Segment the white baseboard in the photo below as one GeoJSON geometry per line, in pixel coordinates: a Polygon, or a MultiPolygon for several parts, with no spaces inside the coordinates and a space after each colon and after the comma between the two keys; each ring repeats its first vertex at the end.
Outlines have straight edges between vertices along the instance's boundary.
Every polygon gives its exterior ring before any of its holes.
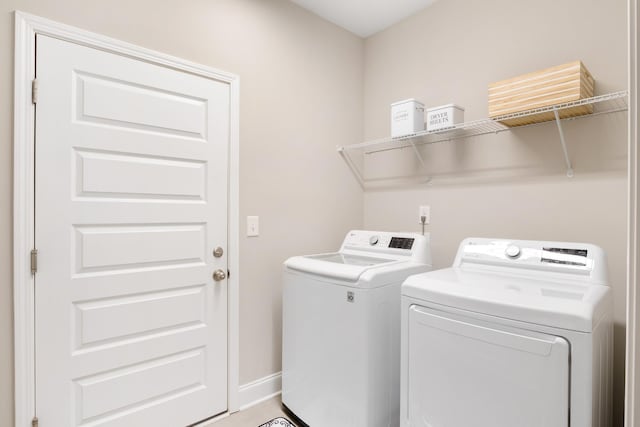
{"type": "Polygon", "coordinates": [[[281,372],[278,372],[240,386],[238,396],[239,398],[240,410],[245,409],[277,395],[281,393],[281,387],[282,381],[281,376],[281,372]]]}

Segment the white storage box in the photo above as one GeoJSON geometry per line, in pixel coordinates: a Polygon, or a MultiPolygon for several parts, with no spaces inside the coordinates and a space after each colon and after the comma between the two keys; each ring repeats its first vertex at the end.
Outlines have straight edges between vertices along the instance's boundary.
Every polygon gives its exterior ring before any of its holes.
{"type": "Polygon", "coordinates": [[[408,100],[399,101],[391,104],[391,135],[393,138],[405,136],[417,133],[425,129],[424,116],[424,104],[414,99],[406,99],[408,100]]]}
{"type": "Polygon", "coordinates": [[[454,104],[449,104],[441,106],[427,109],[427,131],[434,131],[441,130],[453,127],[456,124],[464,122],[464,108],[461,107],[454,104]]]}

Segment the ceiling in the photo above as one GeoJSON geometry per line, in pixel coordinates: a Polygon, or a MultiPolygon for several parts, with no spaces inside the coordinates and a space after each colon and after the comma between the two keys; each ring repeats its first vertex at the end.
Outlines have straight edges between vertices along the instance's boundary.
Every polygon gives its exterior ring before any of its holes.
{"type": "Polygon", "coordinates": [[[437,0],[291,0],[291,1],[329,21],[344,28],[361,37],[367,37],[376,33],[427,7],[437,0]]]}

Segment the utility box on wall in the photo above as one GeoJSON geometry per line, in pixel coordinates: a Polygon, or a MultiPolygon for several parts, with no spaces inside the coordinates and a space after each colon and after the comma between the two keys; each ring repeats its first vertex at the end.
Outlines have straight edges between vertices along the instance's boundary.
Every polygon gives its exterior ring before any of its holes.
{"type": "Polygon", "coordinates": [[[428,131],[436,131],[451,128],[456,124],[464,122],[464,108],[461,107],[454,104],[449,104],[441,106],[427,109],[427,121],[426,126],[428,131]]]}
{"type": "Polygon", "coordinates": [[[396,102],[391,104],[391,137],[396,138],[413,134],[425,130],[424,113],[424,104],[412,98],[405,100],[396,102]]]}

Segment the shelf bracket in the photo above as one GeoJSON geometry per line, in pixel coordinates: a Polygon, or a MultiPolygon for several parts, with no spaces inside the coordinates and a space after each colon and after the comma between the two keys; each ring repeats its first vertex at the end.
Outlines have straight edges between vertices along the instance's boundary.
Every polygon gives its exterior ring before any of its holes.
{"type": "Polygon", "coordinates": [[[416,146],[414,141],[412,140],[410,140],[411,148],[412,146],[413,150],[421,164],[423,169],[425,168],[425,165],[424,160],[420,154],[419,151],[416,146]]]}
{"type": "Polygon", "coordinates": [[[364,178],[360,174],[352,159],[351,158],[343,147],[337,146],[337,150],[345,162],[349,167],[349,168],[358,182],[363,191],[365,187],[364,178]]]}
{"type": "MultiPolygon", "coordinates": [[[[410,140],[411,147],[412,147],[422,167],[422,171],[426,170],[426,166],[424,160],[419,151],[413,140],[410,140]]],[[[431,176],[428,176],[424,182],[425,183],[427,183],[431,182],[432,178],[431,176]]]]}
{"type": "Polygon", "coordinates": [[[555,118],[556,124],[557,125],[561,144],[567,169],[567,177],[572,178],[574,174],[570,159],[569,158],[568,152],[562,125],[559,114],[558,109],[554,108],[553,110],[555,118]]]}

